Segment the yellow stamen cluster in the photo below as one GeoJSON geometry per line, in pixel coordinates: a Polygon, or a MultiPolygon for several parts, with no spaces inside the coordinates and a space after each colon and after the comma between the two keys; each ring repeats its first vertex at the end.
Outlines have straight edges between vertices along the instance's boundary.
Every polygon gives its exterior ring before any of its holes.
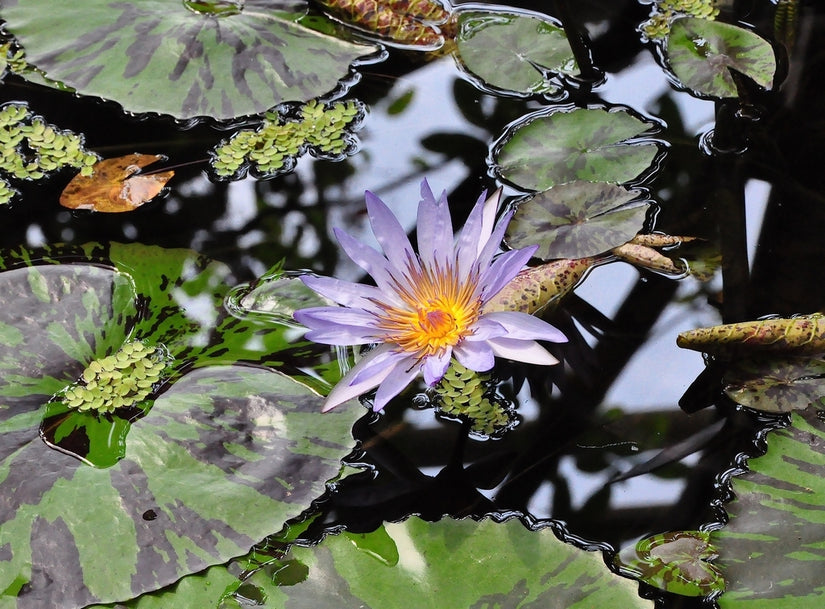
{"type": "Polygon", "coordinates": [[[472,327],[481,315],[481,302],[478,296],[474,276],[462,282],[454,268],[416,269],[411,266],[405,285],[397,285],[398,294],[408,306],[403,308],[386,305],[377,325],[385,333],[381,341],[397,344],[403,351],[423,357],[434,355],[447,347],[455,346],[466,336],[472,332],[472,327]]]}
{"type": "Polygon", "coordinates": [[[96,411],[100,413],[110,413],[119,408],[132,406],[147,398],[158,381],[166,365],[161,348],[145,346],[141,341],[135,340],[124,344],[115,354],[92,361],[75,384],[66,389],[61,398],[66,405],[80,411],[96,411]]]}

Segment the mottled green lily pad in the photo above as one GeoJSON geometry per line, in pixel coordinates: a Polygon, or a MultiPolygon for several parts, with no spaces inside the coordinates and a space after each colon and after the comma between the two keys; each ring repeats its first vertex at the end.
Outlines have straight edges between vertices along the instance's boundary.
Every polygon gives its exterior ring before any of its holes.
{"type": "Polygon", "coordinates": [[[781,359],[767,358],[739,361],[731,365],[724,377],[726,395],[739,404],[761,411],[777,413],[805,409],[825,398],[825,360],[807,357],[781,359]]]}
{"type": "Polygon", "coordinates": [[[771,88],[776,70],[776,59],[771,43],[750,30],[732,24],[697,18],[680,18],[673,23],[666,43],[666,56],[668,64],[683,86],[701,95],[723,98],[738,97],[738,91],[730,70],[742,73],[764,88],[771,88]]]}
{"type": "Polygon", "coordinates": [[[660,142],[648,137],[656,125],[623,109],[582,108],[570,111],[540,112],[525,117],[509,127],[494,151],[494,171],[505,180],[521,188],[533,190],[544,190],[558,184],[579,180],[599,182],[625,183],[636,179],[653,168],[660,153],[660,142]]]}
{"type": "Polygon", "coordinates": [[[325,482],[339,473],[340,459],[352,450],[351,426],[365,411],[355,401],[331,418],[320,413],[322,396],[272,366],[291,371],[313,365],[312,346],[298,340],[293,327],[232,317],[221,306],[232,279],[226,268],[188,251],[133,245],[94,245],[0,252],[0,293],[5,304],[0,309],[0,550],[0,588],[9,607],[84,607],[91,603],[124,600],[168,585],[180,578],[247,552],[252,545],[304,511],[325,489],[325,482]],[[106,412],[67,407],[66,389],[100,381],[90,371],[90,362],[108,362],[136,343],[162,349],[163,381],[139,392],[140,403],[106,412]]]}
{"type": "Polygon", "coordinates": [[[767,434],[767,454],[748,461],[748,472],[732,478],[733,500],[724,506],[731,518],[725,527],[712,533],[712,541],[720,554],[716,562],[727,582],[727,591],[717,600],[721,609],[792,609],[821,607],[825,602],[822,574],[825,570],[825,456],[825,423],[819,410],[810,408],[793,413],[790,426],[767,434]]]}
{"type": "Polygon", "coordinates": [[[534,256],[543,259],[582,258],[603,253],[632,239],[643,227],[649,203],[641,199],[642,191],[607,183],[576,181],[556,186],[532,196],[520,202],[517,211],[507,229],[507,240],[510,247],[521,248],[536,244],[540,247],[534,256]]]}
{"type": "MultiPolygon", "coordinates": [[[[616,575],[606,567],[600,552],[585,552],[559,540],[549,528],[532,533],[515,519],[504,523],[448,520],[431,523],[413,517],[402,523],[389,523],[368,534],[345,533],[326,537],[318,547],[293,547],[287,554],[248,576],[241,585],[225,568],[217,567],[182,581],[177,588],[194,607],[243,607],[236,599],[255,599],[266,608],[309,607],[316,609],[359,609],[367,606],[388,609],[435,607],[442,609],[465,609],[469,607],[555,607],[567,609],[591,609],[595,607],[652,608],[654,602],[638,597],[637,582],[616,575]],[[235,590],[235,598],[226,598],[222,593],[228,589],[235,590]]],[[[150,595],[129,604],[130,609],[161,609],[172,600],[169,595],[150,595]]]]}
{"type": "Polygon", "coordinates": [[[348,42],[305,27],[296,21],[307,11],[303,0],[246,0],[242,2],[183,2],[179,0],[142,0],[136,1],[84,0],[70,3],[45,0],[0,0],[0,12],[6,27],[25,48],[27,61],[53,79],[66,84],[80,93],[117,101],[127,111],[164,113],[180,119],[203,117],[226,119],[260,113],[286,101],[306,101],[330,92],[350,74],[350,65],[357,59],[377,52],[375,46],[348,42]],[[216,5],[233,5],[236,10],[215,11],[216,5]]]}
{"type": "Polygon", "coordinates": [[[578,70],[573,54],[561,24],[544,15],[510,12],[498,11],[457,11],[458,32],[456,38],[456,60],[483,85],[504,92],[526,95],[541,93],[554,93],[560,88],[560,84],[551,80],[553,74],[576,74],[578,70]]]}
{"type": "Polygon", "coordinates": [[[718,569],[708,562],[716,558],[717,553],[710,543],[710,533],[701,531],[675,531],[656,535],[642,539],[636,545],[623,549],[616,557],[614,561],[618,567],[628,574],[660,589],[683,596],[705,596],[722,591],[725,585],[724,580],[718,569]]]}

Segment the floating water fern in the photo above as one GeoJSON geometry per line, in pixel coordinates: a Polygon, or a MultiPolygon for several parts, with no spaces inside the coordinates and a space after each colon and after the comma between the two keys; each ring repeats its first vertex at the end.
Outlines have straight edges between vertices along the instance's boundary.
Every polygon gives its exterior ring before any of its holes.
{"type": "Polygon", "coordinates": [[[68,407],[84,411],[93,410],[99,413],[110,413],[119,408],[134,406],[148,397],[159,380],[166,365],[162,349],[145,345],[142,341],[137,340],[124,343],[116,353],[99,359],[93,360],[83,372],[80,379],[60,397],[68,407]]]}
{"type": "Polygon", "coordinates": [[[665,38],[670,32],[671,23],[677,18],[683,16],[690,16],[703,19],[715,20],[719,13],[716,0],[661,0],[656,3],[655,8],[649,19],[641,25],[642,32],[649,40],[657,40],[665,38]]]}
{"type": "Polygon", "coordinates": [[[84,147],[83,136],[67,130],[61,130],[45,121],[42,117],[32,114],[25,105],[10,103],[0,107],[0,177],[4,184],[0,185],[0,203],[8,203],[16,192],[9,182],[8,178],[19,180],[36,180],[45,177],[48,173],[67,167],[78,168],[83,175],[91,173],[93,164],[99,160],[99,156],[84,147]]]}
{"type": "Polygon", "coordinates": [[[480,373],[467,369],[454,359],[441,381],[435,387],[436,409],[449,416],[456,417],[469,421],[472,431],[488,436],[508,426],[512,421],[512,412],[495,398],[490,373],[480,373]]]}
{"type": "Polygon", "coordinates": [[[277,112],[266,112],[262,126],[255,130],[241,130],[217,146],[212,152],[212,167],[219,178],[239,178],[250,168],[258,177],[268,177],[289,171],[294,167],[297,157],[307,151],[317,157],[336,160],[353,152],[356,144],[352,131],[356,129],[365,112],[363,104],[357,101],[338,102],[326,104],[313,100],[301,106],[284,106],[277,112]]]}

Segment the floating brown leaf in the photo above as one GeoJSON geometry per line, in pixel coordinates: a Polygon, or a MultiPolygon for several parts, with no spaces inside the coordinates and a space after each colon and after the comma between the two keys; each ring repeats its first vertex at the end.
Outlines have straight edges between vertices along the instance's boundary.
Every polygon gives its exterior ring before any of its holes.
{"type": "Polygon", "coordinates": [[[92,166],[92,175],[86,176],[79,174],[74,177],[61,194],[60,205],[72,209],[87,209],[100,212],[115,213],[132,211],[157,196],[175,173],[170,170],[146,175],[139,173],[142,168],[166,158],[161,155],[154,155],[135,153],[120,157],[105,159],[92,166]]]}

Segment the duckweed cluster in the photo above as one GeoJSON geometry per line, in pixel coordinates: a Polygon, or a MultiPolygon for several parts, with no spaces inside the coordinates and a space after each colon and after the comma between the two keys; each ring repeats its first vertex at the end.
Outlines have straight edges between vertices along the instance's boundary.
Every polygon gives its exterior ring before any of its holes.
{"type": "Polygon", "coordinates": [[[293,168],[297,157],[307,151],[317,157],[336,160],[355,151],[356,142],[352,133],[356,128],[365,114],[364,106],[358,101],[337,102],[326,104],[313,100],[297,108],[285,107],[277,112],[266,112],[262,126],[256,129],[240,130],[211,151],[211,163],[216,176],[223,178],[239,178],[248,166],[260,177],[266,177],[289,171],[293,168]]]}
{"type": "Polygon", "coordinates": [[[468,421],[473,432],[488,436],[510,425],[512,421],[512,412],[496,399],[491,383],[491,375],[487,373],[480,373],[470,370],[453,360],[443,378],[434,388],[436,409],[446,415],[468,421]]]}
{"type": "Polygon", "coordinates": [[[663,39],[669,34],[672,21],[677,17],[688,16],[710,20],[715,20],[720,11],[716,4],[718,0],[660,0],[656,3],[654,11],[648,20],[641,25],[641,30],[645,37],[651,40],[663,39]]]}
{"type": "Polygon", "coordinates": [[[49,173],[67,167],[79,169],[82,175],[91,175],[93,166],[99,159],[98,155],[85,149],[83,136],[67,130],[61,130],[47,123],[42,117],[32,114],[25,105],[11,103],[0,106],[0,203],[9,203],[16,193],[9,180],[39,180],[49,173]]]}
{"type": "Polygon", "coordinates": [[[115,354],[92,361],[82,374],[80,379],[65,391],[60,398],[68,407],[82,411],[93,411],[103,414],[112,412],[119,408],[134,406],[148,397],[159,380],[167,364],[162,349],[148,346],[138,340],[125,343],[115,354]]]}

